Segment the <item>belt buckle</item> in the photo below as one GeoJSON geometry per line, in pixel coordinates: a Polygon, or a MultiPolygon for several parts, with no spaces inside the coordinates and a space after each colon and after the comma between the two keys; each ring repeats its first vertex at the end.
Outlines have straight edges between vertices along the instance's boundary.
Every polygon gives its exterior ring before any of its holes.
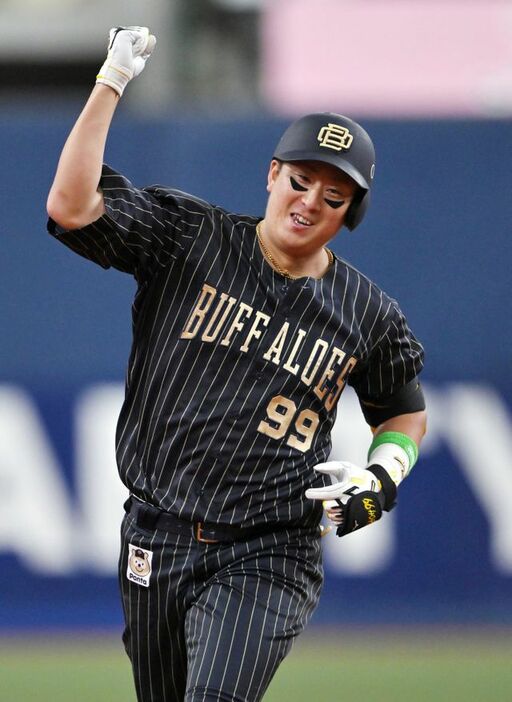
{"type": "Polygon", "coordinates": [[[326,536],[332,531],[333,527],[329,525],[330,526],[325,526],[321,524],[319,526],[320,531],[320,535],[322,538],[326,536]]]}
{"type": "Polygon", "coordinates": [[[198,542],[210,544],[215,544],[220,542],[216,539],[208,539],[203,536],[203,522],[195,522],[195,537],[198,542]]]}

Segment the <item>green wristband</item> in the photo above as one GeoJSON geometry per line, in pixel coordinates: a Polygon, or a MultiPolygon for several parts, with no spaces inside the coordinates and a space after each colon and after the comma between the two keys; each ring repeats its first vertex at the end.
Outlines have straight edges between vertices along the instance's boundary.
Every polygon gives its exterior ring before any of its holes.
{"type": "Polygon", "coordinates": [[[377,435],[373,440],[368,451],[368,460],[374,450],[379,446],[386,443],[392,443],[396,444],[406,451],[409,461],[409,470],[411,470],[418,458],[418,445],[407,435],[400,432],[388,431],[377,435]]]}

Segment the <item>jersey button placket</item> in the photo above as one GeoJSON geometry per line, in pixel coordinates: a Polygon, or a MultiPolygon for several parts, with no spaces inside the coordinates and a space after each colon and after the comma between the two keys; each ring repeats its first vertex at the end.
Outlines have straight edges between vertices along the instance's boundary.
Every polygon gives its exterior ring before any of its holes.
{"type": "Polygon", "coordinates": [[[281,290],[283,294],[279,304],[278,310],[280,314],[284,317],[285,321],[288,321],[290,309],[290,299],[293,293],[293,281],[290,285],[286,279],[281,286],[281,290]]]}

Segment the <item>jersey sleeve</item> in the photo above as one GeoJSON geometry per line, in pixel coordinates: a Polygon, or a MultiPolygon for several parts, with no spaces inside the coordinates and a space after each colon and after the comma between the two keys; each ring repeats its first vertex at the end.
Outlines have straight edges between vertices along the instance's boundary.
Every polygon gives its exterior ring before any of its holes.
{"type": "Polygon", "coordinates": [[[148,277],[169,264],[170,260],[179,256],[186,248],[187,242],[200,228],[201,223],[207,214],[202,202],[184,193],[155,186],[141,189],[135,188],[129,180],[104,164],[99,185],[103,193],[106,212],[96,221],[80,229],[66,231],[49,218],[47,231],[75,252],[105,268],[113,267],[121,271],[133,274],[138,280],[148,277]]]}
{"type": "Polygon", "coordinates": [[[376,341],[369,355],[350,376],[348,382],[355,390],[367,421],[374,415],[377,408],[389,407],[389,417],[402,413],[397,409],[393,415],[393,407],[400,408],[401,404],[390,400],[399,396],[401,391],[413,381],[423,368],[425,351],[410,329],[405,317],[395,301],[390,301],[382,326],[383,331],[376,341]]]}

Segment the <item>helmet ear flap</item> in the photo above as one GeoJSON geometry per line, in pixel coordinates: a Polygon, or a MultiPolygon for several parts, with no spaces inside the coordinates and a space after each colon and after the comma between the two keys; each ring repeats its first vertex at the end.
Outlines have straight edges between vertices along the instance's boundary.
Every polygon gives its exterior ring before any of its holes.
{"type": "Polygon", "coordinates": [[[365,215],[370,203],[370,191],[366,190],[360,189],[352,201],[345,216],[345,226],[352,232],[361,222],[365,215]]]}

